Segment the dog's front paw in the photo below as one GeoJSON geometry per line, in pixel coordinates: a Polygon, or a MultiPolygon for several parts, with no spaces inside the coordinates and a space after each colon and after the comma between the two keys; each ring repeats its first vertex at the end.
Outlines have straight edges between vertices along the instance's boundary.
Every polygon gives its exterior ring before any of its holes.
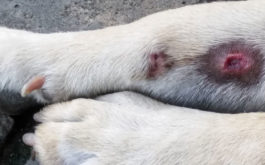
{"type": "MultiPolygon", "coordinates": [[[[24,142],[29,145],[32,145],[41,163],[45,165],[78,164],[128,164],[140,161],[144,161],[144,157],[141,156],[139,160],[134,160],[139,158],[138,152],[142,154],[142,155],[149,154],[154,146],[152,139],[154,138],[149,131],[148,135],[142,130],[149,128],[149,123],[155,123],[146,116],[140,113],[136,113],[128,107],[115,104],[91,100],[79,99],[69,102],[60,104],[52,105],[46,108],[41,112],[35,115],[34,119],[42,123],[37,128],[35,134],[29,134],[24,136],[24,142]]],[[[150,113],[152,117],[152,111],[150,113]]]]}
{"type": "MultiPolygon", "coordinates": [[[[37,127],[35,134],[26,134],[23,139],[26,144],[33,146],[38,158],[42,164],[46,165],[76,164],[97,164],[112,156],[109,155],[115,154],[115,147],[119,146],[116,139],[122,137],[121,133],[117,136],[119,132],[118,122],[112,122],[122,120],[113,112],[115,108],[110,104],[91,100],[79,99],[70,102],[59,104],[49,106],[39,113],[34,116],[34,119],[42,123],[37,127]]],[[[115,159],[115,155],[114,157],[110,159],[115,159]]]]}
{"type": "Polygon", "coordinates": [[[70,102],[52,105],[44,109],[40,112],[34,115],[35,120],[42,123],[37,127],[35,134],[28,134],[24,135],[23,139],[26,144],[33,146],[38,158],[42,164],[46,165],[76,164],[80,164],[89,162],[91,164],[97,164],[99,155],[98,154],[98,147],[100,147],[100,142],[95,139],[101,136],[102,130],[106,125],[107,116],[103,111],[99,110],[99,107],[103,107],[99,103],[95,101],[82,99],[78,99],[70,102]]]}

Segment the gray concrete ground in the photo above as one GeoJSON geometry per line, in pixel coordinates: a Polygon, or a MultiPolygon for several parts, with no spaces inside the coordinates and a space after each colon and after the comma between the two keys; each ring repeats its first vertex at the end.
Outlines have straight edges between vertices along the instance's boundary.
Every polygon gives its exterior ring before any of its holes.
{"type": "MultiPolygon", "coordinates": [[[[11,28],[24,29],[37,32],[47,33],[61,31],[91,30],[113,25],[128,23],[147,15],[158,11],[199,3],[210,2],[219,0],[0,0],[0,26],[6,26],[11,28]]],[[[0,153],[0,163],[5,165],[9,164],[22,165],[26,163],[26,159],[19,158],[25,155],[25,150],[10,147],[11,145],[7,144],[10,148],[2,150],[6,153],[0,153]],[[11,157],[15,154],[16,153],[16,158],[11,157]],[[3,158],[2,155],[6,155],[3,158]]],[[[12,119],[6,116],[0,115],[0,152],[1,152],[1,144],[12,125],[12,119]]],[[[13,137],[16,140],[9,140],[9,143],[16,143],[20,141],[20,134],[13,137]]],[[[30,160],[27,164],[36,164],[36,162],[30,160]]],[[[25,118],[22,122],[29,122],[25,118]]],[[[19,145],[19,147],[24,147],[23,145],[19,145]]]]}
{"type": "Polygon", "coordinates": [[[0,0],[0,25],[2,25],[14,28],[25,29],[40,32],[70,31],[75,30],[84,30],[101,28],[107,26],[132,22],[134,20],[149,14],[166,9],[179,7],[187,5],[210,1],[211,0],[0,0]]]}

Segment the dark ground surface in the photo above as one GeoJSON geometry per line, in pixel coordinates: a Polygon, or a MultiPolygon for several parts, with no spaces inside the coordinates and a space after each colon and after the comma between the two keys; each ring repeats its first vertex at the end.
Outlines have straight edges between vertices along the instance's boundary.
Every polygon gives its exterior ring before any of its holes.
{"type": "MultiPolygon", "coordinates": [[[[70,31],[89,30],[101,28],[108,26],[127,23],[131,22],[137,19],[152,13],[163,10],[173,8],[199,3],[210,2],[214,0],[0,0],[0,26],[6,26],[11,28],[24,29],[37,32],[47,33],[61,31],[70,31]]],[[[32,112],[19,116],[13,117],[15,123],[10,133],[10,130],[13,122],[11,118],[4,116],[0,114],[0,159],[0,165],[21,165],[28,164],[36,165],[36,162],[29,160],[31,153],[30,148],[25,147],[21,141],[21,137],[24,133],[32,130],[34,123],[32,120],[32,112]],[[9,134],[4,142],[4,136],[9,132],[9,134]],[[3,142],[5,146],[1,148],[3,142]]]]}

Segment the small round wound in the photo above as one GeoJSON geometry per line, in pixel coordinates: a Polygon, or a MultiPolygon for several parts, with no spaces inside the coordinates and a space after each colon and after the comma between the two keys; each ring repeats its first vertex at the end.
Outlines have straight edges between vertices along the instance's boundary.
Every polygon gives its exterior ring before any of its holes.
{"type": "Polygon", "coordinates": [[[253,45],[245,42],[239,41],[234,41],[232,42],[226,43],[219,45],[213,47],[209,49],[208,54],[204,55],[200,62],[202,64],[199,69],[201,73],[202,72],[207,74],[209,78],[221,83],[230,82],[232,81],[241,83],[242,84],[251,84],[256,83],[259,81],[263,65],[263,57],[259,49],[253,45]]]}
{"type": "Polygon", "coordinates": [[[224,74],[237,75],[244,74],[248,72],[253,66],[254,65],[254,61],[243,53],[241,52],[239,53],[234,53],[228,54],[225,58],[224,62],[223,67],[221,70],[224,74]]]}

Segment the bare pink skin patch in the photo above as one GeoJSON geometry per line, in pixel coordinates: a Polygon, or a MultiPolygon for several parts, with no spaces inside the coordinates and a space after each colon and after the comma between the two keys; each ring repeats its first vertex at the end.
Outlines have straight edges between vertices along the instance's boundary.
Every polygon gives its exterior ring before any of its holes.
{"type": "Polygon", "coordinates": [[[21,91],[21,96],[24,97],[28,95],[34,91],[40,89],[41,89],[45,82],[45,78],[42,76],[37,76],[33,78],[28,82],[28,83],[24,85],[21,91]]]}
{"type": "Polygon", "coordinates": [[[209,49],[208,53],[201,58],[199,62],[201,65],[199,68],[199,72],[207,74],[209,78],[221,83],[230,82],[237,82],[241,84],[251,84],[258,83],[261,75],[263,64],[263,56],[258,48],[251,44],[247,43],[243,41],[235,41],[217,45],[209,49]]]}
{"type": "Polygon", "coordinates": [[[150,60],[148,72],[147,77],[150,78],[155,78],[161,75],[171,68],[171,67],[173,64],[173,62],[169,62],[168,55],[167,55],[162,52],[158,52],[160,53],[154,53],[150,55],[150,60]]]}

